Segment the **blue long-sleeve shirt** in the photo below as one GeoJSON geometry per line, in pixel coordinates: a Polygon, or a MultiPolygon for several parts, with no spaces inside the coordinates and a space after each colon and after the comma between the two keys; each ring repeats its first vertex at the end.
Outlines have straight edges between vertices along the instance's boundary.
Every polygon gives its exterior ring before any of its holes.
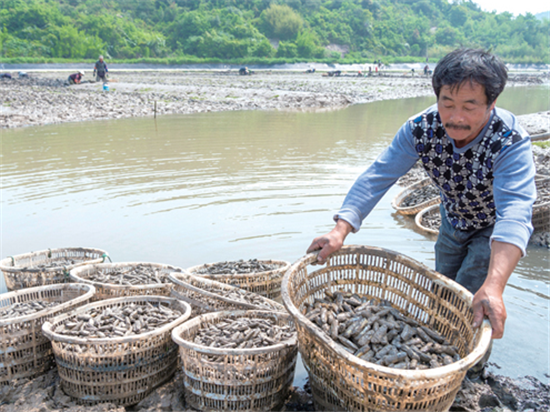
{"type": "MultiPolygon", "coordinates": [[[[503,135],[512,136],[490,163],[490,173],[492,180],[492,187],[482,194],[496,211],[496,219],[491,239],[515,245],[524,253],[533,229],[531,222],[532,206],[536,198],[536,191],[534,183],[535,169],[532,156],[529,135],[518,123],[514,115],[503,109],[495,108],[487,124],[474,140],[462,148],[457,148],[453,140],[445,136],[445,141],[452,145],[452,152],[458,156],[478,147],[487,136],[491,135],[496,121],[503,129],[509,131],[503,135]]],[[[391,186],[421,158],[423,162],[428,162],[429,153],[424,154],[418,144],[418,139],[413,135],[415,120],[419,126],[425,118],[426,114],[434,115],[438,120],[437,107],[436,104],[419,115],[414,116],[400,128],[391,144],[363,174],[359,176],[347,195],[339,212],[333,216],[335,220],[341,219],[347,221],[353,228],[354,232],[358,231],[363,221],[391,186]]],[[[439,179],[429,172],[429,174],[440,189],[442,202],[451,210],[463,211],[455,203],[464,199],[461,194],[454,198],[453,189],[441,184],[444,179],[435,171],[439,179]]]]}

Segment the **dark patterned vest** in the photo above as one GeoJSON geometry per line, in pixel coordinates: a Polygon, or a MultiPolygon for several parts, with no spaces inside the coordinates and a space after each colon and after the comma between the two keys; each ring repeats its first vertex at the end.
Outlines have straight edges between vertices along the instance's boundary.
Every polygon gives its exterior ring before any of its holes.
{"type": "Polygon", "coordinates": [[[429,176],[441,192],[443,205],[446,211],[448,220],[455,229],[466,230],[480,229],[494,224],[496,220],[496,209],[493,197],[493,167],[496,159],[503,148],[521,139],[517,131],[509,129],[495,113],[487,130],[481,140],[463,153],[454,153],[452,141],[447,135],[437,111],[422,114],[408,121],[415,141],[415,149],[425,169],[429,176]]]}

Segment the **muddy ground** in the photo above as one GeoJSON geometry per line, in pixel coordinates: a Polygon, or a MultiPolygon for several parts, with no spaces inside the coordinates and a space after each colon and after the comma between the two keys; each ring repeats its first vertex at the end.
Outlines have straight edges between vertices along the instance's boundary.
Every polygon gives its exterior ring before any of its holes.
{"type": "MultiPolygon", "coordinates": [[[[6,386],[0,387],[0,412],[47,412],[52,411],[75,412],[104,412],[111,411],[120,412],[193,411],[186,407],[183,386],[182,376],[179,371],[170,382],[158,388],[138,404],[131,407],[123,407],[108,403],[94,406],[84,406],[80,405],[63,393],[55,367],[46,374],[31,380],[24,379],[6,386]]],[[[550,411],[550,387],[531,377],[526,377],[515,380],[501,376],[486,374],[483,378],[475,382],[465,379],[450,411],[455,412],[507,412],[512,411],[537,412],[550,411]]],[[[316,411],[308,384],[304,388],[293,387],[282,411],[316,411]]]]}
{"type": "MultiPolygon", "coordinates": [[[[180,114],[235,110],[291,110],[308,111],[333,110],[360,103],[432,95],[431,78],[402,72],[387,72],[380,76],[360,77],[351,74],[338,77],[328,77],[319,72],[309,74],[285,71],[259,71],[249,76],[240,76],[234,71],[117,71],[110,74],[109,91],[104,91],[101,83],[90,82],[91,72],[85,75],[83,84],[69,86],[67,81],[68,71],[32,72],[25,78],[0,79],[0,128],[7,128],[87,120],[150,116],[167,114],[180,114]]],[[[548,74],[510,74],[509,86],[544,83],[549,81],[548,74]]]]}

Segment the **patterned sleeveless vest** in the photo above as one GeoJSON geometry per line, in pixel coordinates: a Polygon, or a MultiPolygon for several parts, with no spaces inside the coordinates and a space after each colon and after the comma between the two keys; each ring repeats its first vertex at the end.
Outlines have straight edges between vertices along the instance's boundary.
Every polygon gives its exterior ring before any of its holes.
{"type": "Polygon", "coordinates": [[[434,183],[441,191],[443,205],[446,211],[448,220],[455,229],[466,230],[481,229],[494,224],[496,220],[496,208],[493,197],[493,166],[502,148],[522,139],[517,131],[509,129],[495,113],[485,134],[481,140],[463,153],[454,153],[452,141],[447,135],[438,113],[436,110],[430,113],[425,113],[409,121],[410,126],[415,143],[415,149],[427,173],[434,183]]]}

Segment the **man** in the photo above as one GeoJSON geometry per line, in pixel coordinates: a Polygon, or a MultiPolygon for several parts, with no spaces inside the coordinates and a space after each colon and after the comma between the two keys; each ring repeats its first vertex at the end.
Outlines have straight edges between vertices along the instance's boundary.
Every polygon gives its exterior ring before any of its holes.
{"type": "Polygon", "coordinates": [[[94,68],[93,76],[96,76],[96,82],[102,81],[103,83],[107,82],[106,76],[108,72],[108,70],[106,64],[102,55],[100,55],[98,61],[95,63],[94,68]]]}
{"type": "Polygon", "coordinates": [[[79,71],[79,72],[69,75],[68,80],[68,81],[70,85],[75,84],[80,84],[84,75],[84,73],[83,71],[79,71]]]}
{"type": "Polygon", "coordinates": [[[432,85],[437,98],[437,104],[410,119],[403,125],[386,151],[358,178],[345,199],[342,208],[335,216],[336,226],[330,233],[314,239],[307,252],[319,250],[318,262],[323,264],[329,254],[340,249],[348,233],[358,231],[362,222],[390,187],[420,159],[431,180],[440,188],[442,224],[435,247],[437,271],[459,283],[473,293],[474,327],[478,327],[485,315],[491,322],[493,340],[503,337],[506,312],[502,296],[507,281],[525,250],[532,231],[531,219],[532,205],[536,198],[534,179],[535,170],[531,151],[530,138],[511,113],[496,107],[496,99],[505,87],[507,75],[505,66],[497,57],[481,50],[459,49],[450,53],[439,62],[433,74],[432,85]]]}

